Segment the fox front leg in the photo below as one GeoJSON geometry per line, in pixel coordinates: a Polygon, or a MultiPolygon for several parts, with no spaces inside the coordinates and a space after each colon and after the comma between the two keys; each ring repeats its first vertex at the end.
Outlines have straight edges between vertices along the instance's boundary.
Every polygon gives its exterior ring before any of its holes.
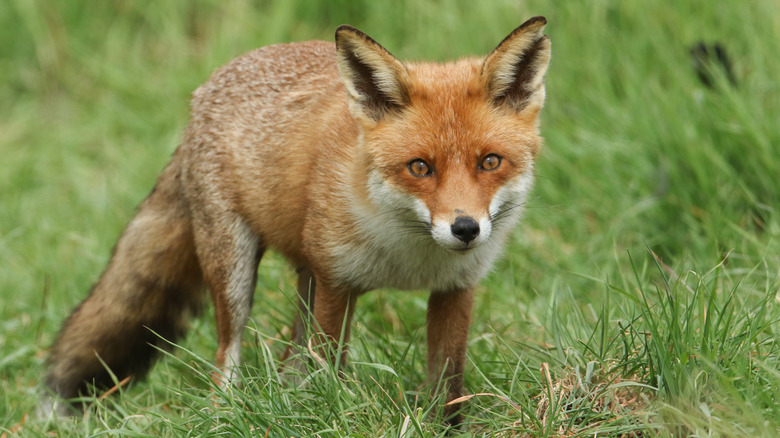
{"type": "Polygon", "coordinates": [[[346,356],[347,352],[346,345],[349,339],[351,320],[353,315],[356,299],[358,294],[338,288],[330,288],[323,281],[315,280],[314,301],[313,310],[314,324],[312,328],[314,335],[311,340],[313,352],[335,364],[340,361],[342,365],[346,362],[346,356]],[[339,350],[339,342],[341,342],[341,347],[339,350]],[[336,356],[340,350],[340,356],[336,356]]]}
{"type": "MultiPolygon", "coordinates": [[[[451,401],[461,396],[466,349],[473,301],[473,287],[445,292],[432,292],[429,299],[427,317],[428,355],[428,380],[433,384],[440,382],[446,394],[446,402],[451,401]]],[[[444,414],[447,422],[457,426],[461,421],[458,404],[445,407],[444,414]]]]}

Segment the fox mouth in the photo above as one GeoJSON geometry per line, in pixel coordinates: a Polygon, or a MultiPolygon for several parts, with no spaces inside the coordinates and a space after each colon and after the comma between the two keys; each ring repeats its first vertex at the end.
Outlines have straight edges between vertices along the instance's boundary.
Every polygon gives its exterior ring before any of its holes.
{"type": "Polygon", "coordinates": [[[453,251],[453,252],[461,254],[467,253],[469,252],[477,246],[475,245],[470,245],[465,247],[459,248],[454,248],[450,250],[453,251]]]}
{"type": "Polygon", "coordinates": [[[476,248],[480,246],[480,243],[476,241],[471,241],[467,243],[462,242],[458,242],[454,245],[453,242],[440,242],[434,238],[434,240],[438,246],[447,251],[454,254],[464,254],[468,253],[472,251],[476,248]]]}

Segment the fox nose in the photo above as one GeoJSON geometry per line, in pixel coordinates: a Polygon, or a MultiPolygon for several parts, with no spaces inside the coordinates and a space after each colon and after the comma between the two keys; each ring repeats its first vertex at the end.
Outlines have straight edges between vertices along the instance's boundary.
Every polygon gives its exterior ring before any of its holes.
{"type": "Polygon", "coordinates": [[[451,226],[451,230],[452,234],[464,243],[469,243],[480,234],[480,228],[478,222],[470,216],[458,216],[451,226]]]}

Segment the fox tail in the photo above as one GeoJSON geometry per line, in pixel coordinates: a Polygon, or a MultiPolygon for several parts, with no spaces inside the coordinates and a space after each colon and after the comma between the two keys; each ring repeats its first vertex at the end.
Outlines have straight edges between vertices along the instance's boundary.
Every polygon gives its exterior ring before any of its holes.
{"type": "Polygon", "coordinates": [[[151,366],[160,348],[169,348],[169,341],[174,341],[186,331],[188,317],[200,309],[205,290],[196,254],[189,210],[180,190],[174,166],[168,165],[153,191],[139,207],[137,214],[124,231],[104,272],[86,299],[77,306],[66,320],[52,348],[45,385],[47,393],[38,413],[46,415],[53,411],[60,414],[73,413],[73,405],[60,403],[56,398],[71,399],[87,392],[90,386],[108,387],[113,385],[113,378],[142,378],[151,366]]]}

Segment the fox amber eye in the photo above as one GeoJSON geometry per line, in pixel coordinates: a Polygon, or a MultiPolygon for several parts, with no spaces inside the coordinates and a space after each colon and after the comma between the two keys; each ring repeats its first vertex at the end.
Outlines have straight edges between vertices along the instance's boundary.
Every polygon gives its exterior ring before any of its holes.
{"type": "Polygon", "coordinates": [[[500,166],[502,160],[501,157],[495,154],[490,154],[485,156],[479,166],[483,170],[494,170],[500,166]]]}
{"type": "Polygon", "coordinates": [[[408,168],[411,174],[418,177],[426,176],[430,176],[432,173],[432,169],[424,160],[420,159],[415,159],[408,163],[408,168]]]}

